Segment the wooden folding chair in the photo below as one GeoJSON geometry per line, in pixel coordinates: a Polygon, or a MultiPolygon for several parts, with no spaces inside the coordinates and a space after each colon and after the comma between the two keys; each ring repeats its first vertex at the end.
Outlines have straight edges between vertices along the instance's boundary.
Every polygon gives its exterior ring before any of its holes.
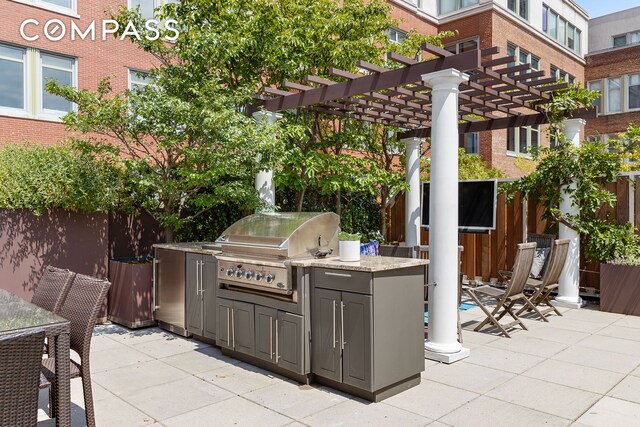
{"type": "MultiPolygon", "coordinates": [[[[559,287],[559,278],[566,262],[570,241],[567,239],[555,240],[548,264],[549,267],[543,276],[541,280],[530,278],[527,281],[526,286],[533,289],[534,292],[529,299],[536,308],[544,304],[547,308],[543,310],[537,309],[536,312],[545,322],[549,322],[545,315],[554,311],[557,315],[562,316],[561,312],[551,303],[550,298],[552,292],[559,287]]],[[[525,311],[533,311],[530,307],[525,305],[515,314],[519,316],[525,311]]]]}
{"type": "Polygon", "coordinates": [[[483,311],[488,316],[474,330],[479,331],[486,325],[490,323],[497,327],[504,336],[511,338],[506,329],[518,325],[525,330],[528,329],[513,311],[513,307],[518,301],[522,300],[525,306],[531,307],[534,311],[538,311],[524,293],[524,288],[529,277],[533,261],[535,254],[536,242],[518,244],[516,256],[511,278],[508,280],[506,289],[500,289],[487,285],[474,288],[466,286],[464,289],[483,311]],[[480,296],[484,296],[492,298],[496,300],[497,304],[492,310],[481,302],[480,296]],[[513,318],[513,322],[505,324],[499,322],[507,313],[513,318]]]}

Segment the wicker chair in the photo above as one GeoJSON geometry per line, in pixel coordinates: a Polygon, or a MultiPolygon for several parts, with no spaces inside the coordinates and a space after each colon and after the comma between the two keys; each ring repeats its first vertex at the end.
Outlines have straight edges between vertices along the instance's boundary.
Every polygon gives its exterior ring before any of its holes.
{"type": "Polygon", "coordinates": [[[40,367],[42,356],[41,351],[45,335],[43,331],[38,333],[22,333],[0,338],[0,427],[5,427],[35,426],[37,422],[38,400],[38,386],[40,375],[40,367]]]}
{"type": "MultiPolygon", "coordinates": [[[[95,425],[95,421],[90,374],[90,345],[93,331],[99,311],[110,286],[109,282],[91,277],[78,274],[75,279],[59,314],[71,322],[70,346],[80,357],[80,362],[70,361],[70,378],[82,377],[82,381],[87,425],[91,427],[95,425]]],[[[53,387],[50,394],[50,403],[55,395],[55,358],[47,358],[42,361],[42,372],[47,381],[41,381],[41,388],[49,387],[53,381],[53,387]]]]}
{"type": "Polygon", "coordinates": [[[62,306],[76,274],[68,270],[65,270],[51,266],[46,266],[44,273],[39,281],[31,302],[36,305],[47,310],[58,314],[62,306]]]}

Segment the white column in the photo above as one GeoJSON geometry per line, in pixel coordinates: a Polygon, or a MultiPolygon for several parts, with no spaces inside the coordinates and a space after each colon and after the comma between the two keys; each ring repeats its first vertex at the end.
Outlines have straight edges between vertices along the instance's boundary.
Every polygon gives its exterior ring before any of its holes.
{"type": "MultiPolygon", "coordinates": [[[[255,188],[259,194],[259,198],[264,201],[266,206],[260,211],[273,212],[275,205],[275,187],[273,181],[273,170],[260,170],[255,177],[255,188]]],[[[255,118],[258,123],[266,123],[271,124],[275,123],[278,119],[282,118],[282,114],[268,111],[261,111],[263,110],[253,113],[254,120],[255,118]]]]}
{"type": "Polygon", "coordinates": [[[469,355],[469,350],[462,347],[457,338],[458,302],[458,140],[458,104],[459,84],[468,80],[469,76],[455,69],[448,69],[423,75],[422,80],[432,88],[432,108],[430,190],[429,263],[429,282],[436,284],[429,287],[429,321],[428,338],[425,342],[425,357],[449,363],[462,359],[469,355]]]}
{"type": "Polygon", "coordinates": [[[420,245],[420,216],[421,212],[420,207],[421,206],[420,169],[421,147],[423,139],[419,138],[407,138],[400,141],[405,144],[406,156],[406,179],[409,189],[405,196],[405,241],[407,246],[415,246],[420,245]]]}
{"type": "MultiPolygon", "coordinates": [[[[579,270],[580,260],[580,249],[579,234],[574,230],[560,223],[559,228],[559,239],[570,239],[570,244],[566,263],[559,280],[559,284],[558,293],[554,301],[556,305],[573,308],[579,308],[584,305],[582,300],[579,295],[579,282],[580,274],[579,270]]],[[[568,142],[575,146],[580,146],[580,135],[581,127],[587,123],[582,119],[568,119],[563,122],[564,132],[568,142]]],[[[562,186],[560,190],[561,194],[560,211],[565,214],[577,215],[579,212],[579,206],[574,205],[572,197],[565,194],[566,186],[562,186]]],[[[568,188],[576,189],[576,183],[571,183],[568,188]]]]}

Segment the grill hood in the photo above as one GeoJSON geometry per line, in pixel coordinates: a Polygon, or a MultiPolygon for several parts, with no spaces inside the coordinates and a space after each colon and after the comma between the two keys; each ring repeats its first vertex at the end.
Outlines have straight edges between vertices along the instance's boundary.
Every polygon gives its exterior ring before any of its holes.
{"type": "Polygon", "coordinates": [[[340,218],[335,213],[327,212],[322,213],[306,212],[264,212],[250,215],[239,220],[225,230],[215,243],[221,246],[223,254],[236,255],[248,255],[256,257],[278,258],[285,259],[315,257],[319,251],[324,252],[332,251],[337,253],[340,218]]]}

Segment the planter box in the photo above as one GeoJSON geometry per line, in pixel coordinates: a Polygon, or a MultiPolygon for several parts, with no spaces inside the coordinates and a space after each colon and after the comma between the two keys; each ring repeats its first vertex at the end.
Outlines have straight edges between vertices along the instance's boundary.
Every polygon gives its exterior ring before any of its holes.
{"type": "Polygon", "coordinates": [[[632,266],[605,264],[600,264],[600,309],[603,311],[640,316],[640,266],[632,266]]]}
{"type": "Polygon", "coordinates": [[[117,259],[109,261],[109,277],[112,284],[109,292],[108,307],[108,320],[132,328],[144,327],[156,324],[153,314],[154,310],[153,291],[153,264],[150,259],[117,259]]]}

